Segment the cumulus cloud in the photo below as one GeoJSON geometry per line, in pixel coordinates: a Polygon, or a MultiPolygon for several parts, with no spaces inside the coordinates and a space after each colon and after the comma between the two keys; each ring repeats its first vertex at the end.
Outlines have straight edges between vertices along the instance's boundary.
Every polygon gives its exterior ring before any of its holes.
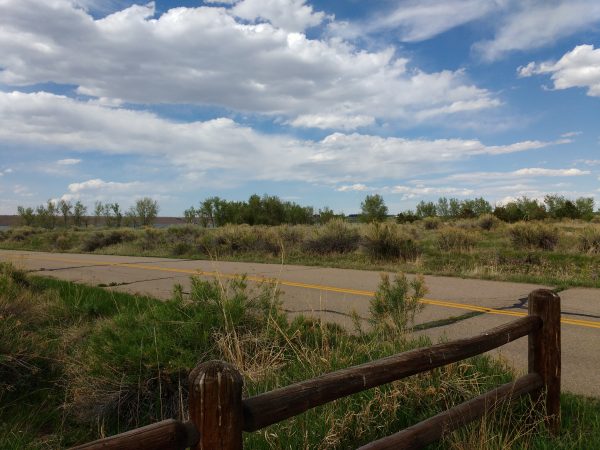
{"type": "Polygon", "coordinates": [[[315,12],[312,6],[306,4],[306,0],[242,0],[233,6],[232,13],[238,17],[254,22],[261,19],[266,20],[276,27],[295,32],[302,32],[308,28],[316,26],[322,23],[326,16],[325,12],[315,12]]]}
{"type": "Polygon", "coordinates": [[[553,81],[554,89],[561,90],[576,87],[580,87],[587,88],[587,95],[596,97],[600,96],[600,48],[595,49],[593,45],[579,45],[572,50],[561,57],[561,59],[555,62],[530,63],[517,69],[519,76],[524,77],[528,77],[541,74],[550,74],[553,81]]]}
{"type": "Polygon", "coordinates": [[[256,23],[238,18],[236,14],[249,10],[247,17],[256,16],[259,8],[254,0],[245,0],[232,7],[205,6],[196,8],[177,7],[158,15],[153,4],[131,6],[97,20],[68,0],[45,2],[30,0],[4,0],[0,24],[0,52],[3,56],[0,82],[12,86],[23,86],[48,82],[75,85],[78,93],[96,98],[101,103],[117,106],[123,101],[142,104],[163,103],[186,103],[217,106],[239,111],[283,117],[301,125],[334,126],[356,123],[361,127],[368,117],[412,121],[442,115],[464,113],[497,107],[500,103],[491,92],[473,85],[463,71],[425,72],[409,66],[409,60],[398,57],[392,47],[374,51],[363,50],[339,38],[317,39],[287,29],[307,26],[324,18],[302,0],[272,0],[260,2],[270,22],[256,23]],[[316,115],[334,120],[314,121],[316,115]]]}
{"type": "Polygon", "coordinates": [[[78,152],[93,151],[108,154],[127,154],[156,159],[188,173],[220,170],[246,180],[299,180],[311,182],[342,183],[358,183],[375,179],[394,178],[434,172],[462,160],[480,155],[490,155],[538,149],[563,142],[528,141],[503,145],[488,146],[476,139],[408,139],[397,137],[384,137],[355,133],[332,133],[320,140],[301,139],[281,134],[264,134],[225,118],[185,123],[172,122],[145,111],[111,108],[66,97],[47,93],[0,92],[0,141],[32,146],[37,151],[50,151],[57,148],[78,152]]]}

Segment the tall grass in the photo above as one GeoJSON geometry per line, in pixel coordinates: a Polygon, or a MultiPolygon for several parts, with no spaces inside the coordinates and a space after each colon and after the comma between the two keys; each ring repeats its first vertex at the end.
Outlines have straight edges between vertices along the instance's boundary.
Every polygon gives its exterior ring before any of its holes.
{"type": "MultiPolygon", "coordinates": [[[[252,289],[243,278],[226,282],[194,278],[188,295],[177,288],[171,301],[160,301],[42,278],[28,278],[4,264],[0,273],[2,318],[0,322],[2,375],[0,414],[0,448],[61,448],[170,417],[186,419],[187,374],[200,360],[223,359],[234,363],[244,374],[246,395],[252,395],[325,373],[431,343],[426,339],[411,336],[408,330],[425,289],[421,279],[410,282],[401,275],[392,281],[384,279],[372,303],[371,329],[350,334],[339,326],[302,316],[290,321],[280,311],[277,289],[269,283],[252,289]]],[[[391,433],[511,378],[508,369],[487,357],[478,357],[345,398],[245,437],[245,448],[319,448],[332,449],[354,447],[391,433]]],[[[516,434],[515,443],[525,442],[516,434]]]]}

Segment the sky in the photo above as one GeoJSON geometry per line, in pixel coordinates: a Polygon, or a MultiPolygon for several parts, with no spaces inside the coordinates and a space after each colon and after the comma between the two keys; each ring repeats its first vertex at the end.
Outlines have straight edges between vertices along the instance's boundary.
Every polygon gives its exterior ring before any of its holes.
{"type": "Polygon", "coordinates": [[[162,215],[182,215],[183,210],[211,196],[240,201],[255,193],[277,195],[282,199],[348,214],[358,212],[365,195],[381,194],[392,214],[442,196],[462,199],[482,196],[496,204],[520,197],[541,198],[551,192],[569,197],[592,196],[600,207],[600,2],[596,0],[298,0],[159,1],[139,4],[120,0],[0,0],[0,214],[15,214],[18,205],[34,207],[51,199],[80,200],[91,209],[94,201],[117,202],[126,208],[145,195],[158,200],[162,215]]]}

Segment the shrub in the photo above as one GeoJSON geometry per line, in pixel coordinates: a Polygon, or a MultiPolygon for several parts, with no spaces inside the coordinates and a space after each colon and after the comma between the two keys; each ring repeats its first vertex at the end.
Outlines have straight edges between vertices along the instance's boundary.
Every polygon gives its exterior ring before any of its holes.
{"type": "Polygon", "coordinates": [[[579,249],[584,252],[592,254],[600,254],[600,228],[596,227],[586,227],[582,232],[579,238],[579,249]]]}
{"type": "Polygon", "coordinates": [[[108,233],[100,232],[96,232],[87,237],[82,244],[82,250],[85,252],[92,252],[98,249],[128,241],[131,241],[135,239],[135,235],[129,231],[123,230],[116,230],[108,233]]]}
{"type": "Polygon", "coordinates": [[[165,233],[161,230],[149,227],[145,228],[141,237],[140,242],[142,250],[151,250],[159,246],[165,242],[165,233]]]}
{"type": "Polygon", "coordinates": [[[309,237],[304,241],[303,246],[306,251],[318,254],[347,253],[355,251],[359,247],[360,235],[356,228],[351,226],[341,219],[332,219],[324,225],[317,228],[313,235],[309,237]]]}
{"type": "Polygon", "coordinates": [[[437,240],[437,246],[442,251],[455,251],[459,252],[471,250],[475,245],[477,240],[472,231],[471,233],[459,228],[448,227],[440,230],[437,240]]]}
{"type": "Polygon", "coordinates": [[[71,242],[68,236],[66,235],[61,235],[57,236],[54,243],[54,247],[59,250],[63,250],[61,251],[68,250],[71,246],[71,242]]]}
{"type": "Polygon", "coordinates": [[[398,337],[405,337],[407,332],[414,321],[416,313],[423,309],[424,305],[420,302],[427,290],[422,276],[416,277],[410,283],[404,274],[397,274],[393,282],[390,282],[389,276],[385,274],[381,276],[381,281],[375,294],[370,303],[370,321],[375,329],[388,335],[392,335],[398,337]]]}
{"type": "Polygon", "coordinates": [[[16,228],[11,230],[11,240],[15,242],[21,242],[33,235],[40,232],[33,227],[27,226],[22,227],[16,228]]]}
{"type": "Polygon", "coordinates": [[[374,259],[391,259],[395,260],[399,259],[412,261],[416,259],[421,252],[419,247],[411,237],[400,231],[398,225],[387,223],[382,224],[374,223],[368,226],[363,242],[363,245],[367,253],[374,259]]]}
{"type": "Polygon", "coordinates": [[[485,214],[480,217],[477,222],[479,227],[484,230],[489,231],[499,225],[500,221],[497,217],[492,214],[485,214]]]}
{"type": "Polygon", "coordinates": [[[423,225],[426,230],[433,230],[438,229],[441,223],[441,221],[436,217],[426,217],[423,221],[423,225]]]}
{"type": "Polygon", "coordinates": [[[534,248],[544,250],[553,250],[559,242],[560,238],[560,232],[556,227],[538,223],[519,223],[512,225],[509,231],[510,238],[514,246],[519,249],[524,247],[529,248],[534,248]]]}

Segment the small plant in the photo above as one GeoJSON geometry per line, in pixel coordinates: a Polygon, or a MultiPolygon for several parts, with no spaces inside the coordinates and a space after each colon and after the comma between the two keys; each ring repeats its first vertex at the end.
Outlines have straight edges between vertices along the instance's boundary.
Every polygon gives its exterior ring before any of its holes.
{"type": "Polygon", "coordinates": [[[368,226],[363,242],[363,245],[366,251],[373,259],[394,260],[401,259],[407,261],[414,261],[421,253],[420,249],[413,238],[400,231],[400,227],[396,224],[384,223],[374,223],[368,226]]]}
{"type": "Polygon", "coordinates": [[[582,232],[579,238],[579,249],[583,252],[590,254],[600,254],[600,228],[596,227],[586,227],[582,232]]]}
{"type": "Polygon", "coordinates": [[[422,275],[411,280],[410,282],[404,274],[398,274],[392,283],[387,274],[383,274],[377,290],[370,304],[371,322],[375,329],[380,331],[387,335],[392,335],[401,336],[405,335],[412,325],[416,314],[423,309],[424,305],[420,302],[427,291],[422,275]]]}
{"type": "Polygon", "coordinates": [[[447,227],[440,230],[437,239],[437,245],[440,250],[449,252],[453,251],[460,252],[471,250],[475,245],[477,241],[472,232],[468,232],[465,230],[458,228],[447,227]]]}
{"type": "Polygon", "coordinates": [[[534,248],[549,251],[554,249],[560,241],[560,232],[556,227],[538,223],[518,223],[511,226],[509,230],[509,235],[513,245],[516,249],[527,248],[534,248]]]}
{"type": "Polygon", "coordinates": [[[347,253],[357,250],[359,244],[360,238],[358,230],[348,224],[342,219],[332,219],[324,225],[316,229],[314,235],[309,237],[304,241],[303,246],[306,251],[318,254],[347,253]]]}

